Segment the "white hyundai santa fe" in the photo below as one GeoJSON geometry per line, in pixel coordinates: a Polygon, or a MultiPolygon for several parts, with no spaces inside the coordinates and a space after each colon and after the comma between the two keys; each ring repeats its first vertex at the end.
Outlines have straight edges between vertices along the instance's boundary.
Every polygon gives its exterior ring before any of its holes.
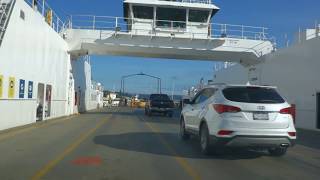
{"type": "Polygon", "coordinates": [[[191,101],[187,102],[181,113],[180,130],[180,135],[183,140],[189,139],[191,135],[196,135],[200,137],[200,141],[201,149],[204,154],[208,154],[213,151],[222,147],[251,148],[267,149],[272,156],[281,156],[286,154],[287,148],[295,145],[296,135],[296,131],[293,118],[294,109],[286,102],[284,98],[280,96],[275,87],[264,86],[230,85],[211,85],[199,91],[191,101]]]}

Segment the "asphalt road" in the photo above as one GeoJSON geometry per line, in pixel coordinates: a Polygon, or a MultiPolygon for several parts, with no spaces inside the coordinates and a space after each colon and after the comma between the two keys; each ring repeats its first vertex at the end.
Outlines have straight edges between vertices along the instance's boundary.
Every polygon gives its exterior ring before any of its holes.
{"type": "MultiPolygon", "coordinates": [[[[186,142],[181,141],[178,136],[179,128],[177,113],[175,118],[159,117],[145,117],[142,110],[124,108],[105,109],[63,119],[53,120],[0,133],[0,180],[48,179],[57,180],[65,179],[67,180],[96,179],[129,180],[150,180],[157,179],[161,180],[216,179],[242,179],[246,180],[251,179],[301,179],[305,180],[309,179],[320,180],[320,149],[302,143],[289,150],[288,154],[284,157],[279,158],[271,157],[265,152],[247,151],[230,151],[218,156],[203,156],[200,152],[196,137],[186,142]]],[[[320,143],[318,139],[314,142],[320,143]]]]}

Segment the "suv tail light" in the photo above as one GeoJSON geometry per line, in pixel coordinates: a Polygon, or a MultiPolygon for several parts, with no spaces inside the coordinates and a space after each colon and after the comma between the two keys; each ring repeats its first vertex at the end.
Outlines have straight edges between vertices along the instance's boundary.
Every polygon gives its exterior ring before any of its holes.
{"type": "Polygon", "coordinates": [[[292,107],[285,108],[280,110],[280,113],[283,114],[290,114],[292,117],[294,121],[295,124],[295,120],[296,116],[295,118],[296,115],[295,106],[290,106],[292,107]]]}
{"type": "Polygon", "coordinates": [[[288,132],[289,136],[294,137],[296,137],[296,132],[288,132]]]}
{"type": "Polygon", "coordinates": [[[287,108],[281,109],[280,112],[282,114],[292,114],[292,110],[291,109],[293,108],[289,107],[287,108]]]}
{"type": "Polygon", "coordinates": [[[220,130],[218,133],[218,135],[224,136],[225,135],[230,135],[234,132],[233,131],[227,130],[220,130]]]}
{"type": "Polygon", "coordinates": [[[224,113],[236,113],[241,111],[242,110],[238,107],[226,105],[218,104],[214,104],[213,106],[217,113],[221,114],[224,113]]]}

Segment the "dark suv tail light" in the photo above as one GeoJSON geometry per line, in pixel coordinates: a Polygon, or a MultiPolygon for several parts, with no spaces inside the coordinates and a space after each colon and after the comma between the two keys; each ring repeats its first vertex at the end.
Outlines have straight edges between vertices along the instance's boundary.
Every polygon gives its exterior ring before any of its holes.
{"type": "Polygon", "coordinates": [[[218,104],[214,104],[213,106],[217,113],[221,114],[224,113],[234,113],[241,112],[241,109],[238,107],[226,105],[218,104]]]}

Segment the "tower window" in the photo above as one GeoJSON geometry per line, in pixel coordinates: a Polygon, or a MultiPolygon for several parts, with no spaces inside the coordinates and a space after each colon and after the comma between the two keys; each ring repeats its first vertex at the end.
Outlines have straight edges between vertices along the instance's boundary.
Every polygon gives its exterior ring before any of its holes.
{"type": "Polygon", "coordinates": [[[154,15],[153,7],[141,6],[133,6],[133,13],[135,18],[144,19],[153,19],[154,15]]]}
{"type": "Polygon", "coordinates": [[[208,21],[209,13],[209,11],[197,10],[189,10],[189,21],[192,22],[199,22],[204,23],[208,21]]]}
{"type": "Polygon", "coordinates": [[[185,28],[186,26],[186,11],[185,9],[167,8],[157,8],[157,26],[162,27],[166,27],[171,28],[169,27],[180,28],[185,28]]]}

